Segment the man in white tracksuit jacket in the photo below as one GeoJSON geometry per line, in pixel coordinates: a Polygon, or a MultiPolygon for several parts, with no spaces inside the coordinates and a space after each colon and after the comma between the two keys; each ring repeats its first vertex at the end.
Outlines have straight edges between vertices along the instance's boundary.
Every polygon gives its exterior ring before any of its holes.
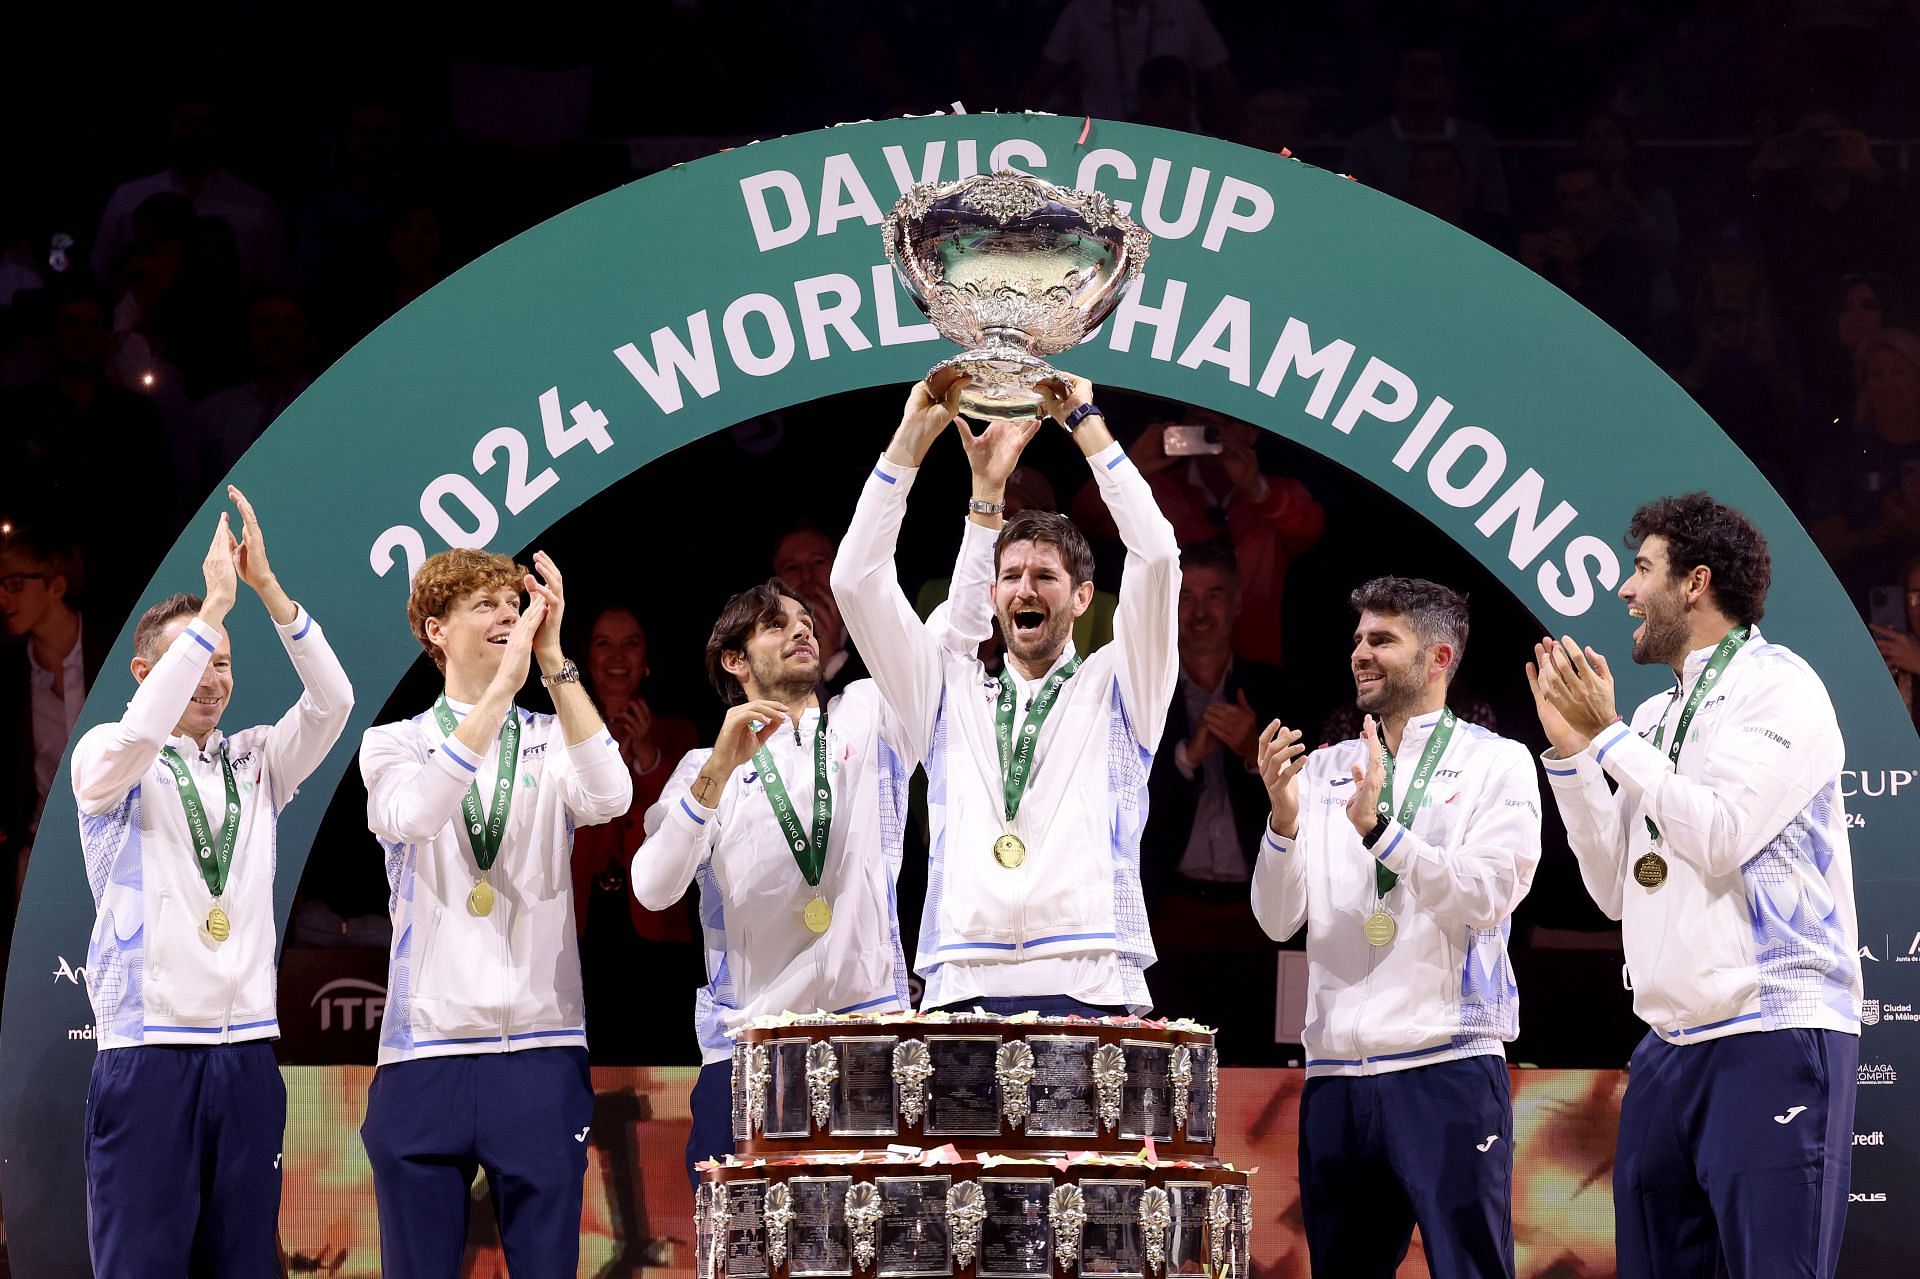
{"type": "Polygon", "coordinates": [[[1469,622],[1464,597],[1431,581],[1390,577],[1367,582],[1350,596],[1358,616],[1351,667],[1364,720],[1363,738],[1305,753],[1300,734],[1275,722],[1262,734],[1258,757],[1273,809],[1257,857],[1252,887],[1254,914],[1271,937],[1283,941],[1308,922],[1307,1075],[1300,1107],[1300,1178],[1312,1273],[1327,1279],[1390,1279],[1407,1251],[1417,1222],[1434,1279],[1478,1279],[1515,1273],[1511,1212],[1512,1120],[1504,1045],[1518,1034],[1518,997],[1506,951],[1511,913],[1529,889],[1541,853],[1538,781],[1528,749],[1454,717],[1444,698],[1464,651],[1469,622]]]}
{"type": "Polygon", "coordinates": [[[206,595],[175,595],[150,607],[136,625],[132,669],[139,685],[122,718],[90,729],[75,746],[70,769],[88,875],[97,912],[86,968],[99,1048],[87,1093],[85,1158],[90,1249],[95,1274],[127,1278],[276,1274],[286,1094],[271,1042],[277,1036],[274,890],[278,817],[337,741],[353,708],[349,680],[315,620],[286,594],[269,566],[257,517],[237,488],[228,487],[244,521],[245,543],[236,545],[224,515],[203,565],[206,595]],[[239,580],[258,593],[303,684],[303,695],[275,722],[224,734],[217,726],[235,685],[225,626],[239,580]]]}
{"type": "Polygon", "coordinates": [[[1619,722],[1606,659],[1569,639],[1541,641],[1527,670],[1551,748],[1542,759],[1589,893],[1608,917],[1620,919],[1635,1011],[1651,1028],[1632,1056],[1614,1168],[1617,1251],[1621,1276],[1832,1276],[1848,1198],[1862,988],[1851,864],[1840,786],[1844,749],[1834,710],[1820,678],[1797,656],[1758,632],[1772,571],[1765,539],[1743,515],[1699,492],[1643,505],[1628,529],[1636,569],[1619,593],[1643,623],[1632,638],[1635,662],[1672,667],[1677,682],[1619,722]]]}
{"type": "MultiPolygon", "coordinates": [[[[1109,433],[1084,379],[1069,377],[1046,388],[1049,415],[1072,433],[1128,548],[1111,643],[1082,660],[1071,645],[1072,623],[1092,602],[1092,553],[1077,528],[1056,513],[1027,510],[1007,522],[994,541],[993,608],[1007,643],[1003,676],[992,677],[974,654],[950,652],[915,614],[899,585],[893,555],[910,488],[930,443],[954,418],[958,383],[936,400],[925,383],[915,385],[895,436],[866,483],[832,571],[833,595],[880,689],[925,755],[929,791],[930,867],[916,965],[926,980],[923,1008],[980,1006],[990,1012],[1095,1015],[1150,1007],[1144,972],[1155,957],[1139,879],[1139,838],[1146,816],[1148,774],[1177,679],[1178,546],[1145,481],[1109,433]]],[[[977,470],[972,512],[1001,515],[1002,498],[982,492],[977,470]]],[[[1039,426],[1029,422],[999,438],[1015,456],[1039,426]]]]}
{"type": "Polygon", "coordinates": [[[390,1279],[453,1279],[462,1264],[474,1171],[484,1167],[513,1279],[575,1275],[592,1100],[570,866],[573,830],[620,816],[631,804],[632,775],[559,643],[563,583],[550,557],[536,552],[537,579],[505,556],[458,548],[428,558],[412,581],[408,616],[416,637],[445,673],[444,691],[427,712],[366,730],[360,752],[370,826],[386,853],[394,936],[379,1056],[361,1135],[372,1167],[381,1233],[382,1273],[390,1279]],[[513,705],[535,659],[558,714],[534,714],[513,705]],[[521,612],[522,586],[533,601],[521,612]]]}

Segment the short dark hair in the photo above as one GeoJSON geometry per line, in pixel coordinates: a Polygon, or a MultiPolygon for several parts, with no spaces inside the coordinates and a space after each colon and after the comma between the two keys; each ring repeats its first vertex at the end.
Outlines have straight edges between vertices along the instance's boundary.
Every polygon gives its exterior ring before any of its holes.
{"type": "Polygon", "coordinates": [[[1666,542],[1670,579],[1677,579],[1698,566],[1709,568],[1711,589],[1719,609],[1742,626],[1760,621],[1771,582],[1771,560],[1766,538],[1747,517],[1701,490],[1674,497],[1659,498],[1642,505],[1632,517],[1624,543],[1634,550],[1649,536],[1659,536],[1666,542]]]}
{"type": "Polygon", "coordinates": [[[1237,588],[1239,584],[1239,573],[1237,559],[1232,548],[1217,541],[1190,542],[1180,548],[1180,558],[1183,575],[1195,569],[1214,569],[1226,576],[1237,588]]]}
{"type": "Polygon", "coordinates": [[[1453,647],[1454,657],[1446,675],[1450,683],[1459,668],[1469,636],[1469,614],[1467,596],[1430,580],[1397,576],[1383,576],[1369,580],[1350,593],[1349,601],[1356,614],[1369,611],[1408,618],[1423,648],[1443,641],[1453,647]]]}
{"type": "Polygon", "coordinates": [[[34,569],[50,576],[66,578],[68,600],[84,591],[84,559],[77,546],[69,539],[45,526],[25,521],[0,538],[0,555],[11,555],[32,564],[34,569]]]}
{"type": "Polygon", "coordinates": [[[709,635],[705,650],[705,662],[709,681],[726,705],[738,705],[746,700],[745,692],[739,680],[725,668],[722,659],[727,652],[744,654],[748,640],[762,627],[778,625],[782,615],[781,598],[791,598],[800,602],[803,610],[808,609],[804,597],[775,576],[760,584],[735,594],[727,600],[709,635]]]}
{"type": "Polygon", "coordinates": [[[1006,521],[995,543],[994,565],[997,576],[1004,548],[1016,542],[1030,542],[1040,545],[1050,545],[1056,548],[1068,572],[1073,586],[1092,580],[1094,568],[1092,551],[1084,536],[1068,518],[1056,512],[1030,509],[1020,512],[1006,521]]]}
{"type": "Polygon", "coordinates": [[[190,593],[179,593],[162,600],[149,608],[142,614],[135,628],[134,639],[135,656],[150,662],[155,661],[162,655],[158,650],[159,637],[166,626],[176,618],[195,615],[202,609],[204,601],[200,596],[190,593]]]}

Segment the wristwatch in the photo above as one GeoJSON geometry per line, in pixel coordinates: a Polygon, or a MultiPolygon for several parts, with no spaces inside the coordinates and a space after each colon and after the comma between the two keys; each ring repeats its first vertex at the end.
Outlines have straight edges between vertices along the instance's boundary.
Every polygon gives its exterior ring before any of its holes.
{"type": "Polygon", "coordinates": [[[1081,421],[1088,416],[1104,416],[1101,410],[1091,401],[1070,411],[1063,423],[1064,428],[1070,432],[1077,428],[1081,421]]]}
{"type": "Polygon", "coordinates": [[[1006,505],[1004,501],[998,502],[990,502],[979,499],[969,499],[968,508],[971,513],[986,516],[999,515],[1004,513],[1006,505]]]}
{"type": "Polygon", "coordinates": [[[1379,814],[1373,827],[1362,839],[1363,847],[1369,850],[1373,849],[1389,827],[1390,823],[1388,817],[1384,814],[1379,814]]]}
{"type": "Polygon", "coordinates": [[[576,663],[570,659],[566,659],[557,673],[551,676],[542,675],[540,681],[543,687],[550,688],[561,684],[578,683],[580,679],[580,671],[576,663]]]}

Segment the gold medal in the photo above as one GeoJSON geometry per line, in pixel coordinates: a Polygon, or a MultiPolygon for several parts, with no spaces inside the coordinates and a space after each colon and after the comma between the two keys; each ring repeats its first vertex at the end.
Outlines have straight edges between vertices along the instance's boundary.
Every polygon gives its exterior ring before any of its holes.
{"type": "Polygon", "coordinates": [[[468,896],[467,903],[470,913],[478,917],[485,917],[491,915],[494,905],[494,893],[489,883],[483,879],[473,887],[468,896]]]}
{"type": "Polygon", "coordinates": [[[225,942],[231,934],[230,921],[227,915],[219,905],[215,904],[208,914],[205,925],[206,933],[217,943],[225,942]]]}
{"type": "Polygon", "coordinates": [[[1375,947],[1385,946],[1393,941],[1397,933],[1397,926],[1392,916],[1385,910],[1384,906],[1378,906],[1366,919],[1363,924],[1363,931],[1367,941],[1375,947]]]}
{"type": "Polygon", "coordinates": [[[1025,844],[1018,835],[1009,832],[999,837],[995,842],[993,852],[996,861],[1005,868],[1012,869],[1020,867],[1026,859],[1027,851],[1025,844]]]}
{"type": "Polygon", "coordinates": [[[803,921],[808,930],[815,934],[823,934],[827,932],[832,922],[832,911],[828,902],[820,896],[814,896],[807,903],[802,912],[803,921]]]}
{"type": "Polygon", "coordinates": [[[1634,866],[1634,877],[1637,883],[1650,890],[1659,888],[1667,880],[1668,868],[1666,860],[1658,853],[1650,850],[1637,860],[1634,866]]]}

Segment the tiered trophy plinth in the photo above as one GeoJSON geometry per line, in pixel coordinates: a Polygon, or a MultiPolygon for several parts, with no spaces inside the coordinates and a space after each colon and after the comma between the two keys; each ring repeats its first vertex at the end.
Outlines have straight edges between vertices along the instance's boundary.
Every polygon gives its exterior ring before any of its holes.
{"type": "Polygon", "coordinates": [[[700,1274],[718,1279],[903,1279],[918,1276],[1036,1279],[1069,1275],[1158,1277],[1197,1273],[1246,1279],[1252,1206],[1246,1176],[1213,1158],[1219,1072],[1212,1031],[1191,1023],[1136,1020],[933,1015],[926,1017],[794,1017],[755,1023],[738,1034],[733,1073],[735,1157],[704,1167],[695,1207],[700,1274]]]}

